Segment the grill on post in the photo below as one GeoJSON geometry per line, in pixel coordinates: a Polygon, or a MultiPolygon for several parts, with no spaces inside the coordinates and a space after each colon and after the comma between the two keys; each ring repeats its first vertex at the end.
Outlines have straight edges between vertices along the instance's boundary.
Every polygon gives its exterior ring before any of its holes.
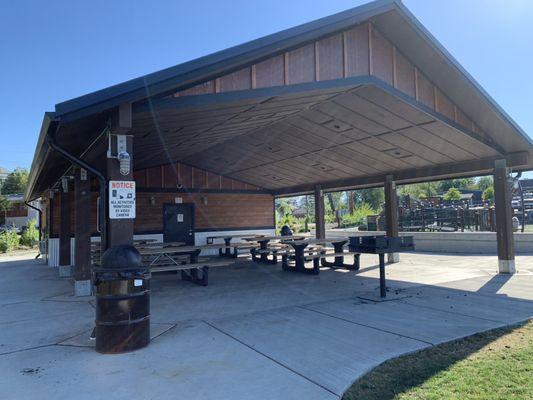
{"type": "Polygon", "coordinates": [[[385,263],[385,254],[390,253],[396,253],[410,251],[414,251],[414,243],[413,236],[392,237],[380,236],[361,236],[357,237],[350,237],[349,249],[353,252],[362,253],[378,254],[379,258],[380,284],[380,297],[386,297],[385,263]]]}

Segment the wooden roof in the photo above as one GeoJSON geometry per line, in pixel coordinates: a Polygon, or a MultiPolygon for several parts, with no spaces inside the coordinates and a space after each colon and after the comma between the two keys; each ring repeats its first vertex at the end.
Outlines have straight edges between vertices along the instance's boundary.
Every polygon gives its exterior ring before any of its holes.
{"type": "Polygon", "coordinates": [[[495,158],[506,158],[515,169],[529,169],[531,141],[521,130],[419,23],[399,1],[380,0],[118,85],[56,105],[56,111],[45,115],[31,173],[27,198],[36,198],[69,168],[69,164],[48,148],[46,138],[52,131],[59,143],[72,153],[96,164],[101,163],[105,142],[96,141],[116,106],[125,103],[133,103],[134,165],[135,169],[180,161],[268,189],[279,195],[308,192],[317,183],[328,189],[382,184],[385,174],[394,174],[396,180],[407,182],[491,172],[495,158]],[[349,49],[363,39],[362,47],[349,49]],[[258,81],[260,71],[267,75],[258,81]],[[354,59],[365,53],[366,59],[354,59]]]}

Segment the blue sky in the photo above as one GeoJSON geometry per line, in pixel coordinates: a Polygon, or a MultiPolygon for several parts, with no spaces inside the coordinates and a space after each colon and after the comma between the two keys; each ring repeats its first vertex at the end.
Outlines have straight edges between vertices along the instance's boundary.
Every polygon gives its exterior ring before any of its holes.
{"type": "MultiPolygon", "coordinates": [[[[30,166],[44,111],[53,110],[56,103],[262,36],[362,4],[367,1],[350,0],[203,0],[187,1],[127,0],[56,1],[0,0],[0,166],[9,168],[30,166]]],[[[414,14],[528,134],[533,137],[533,81],[531,74],[533,59],[533,0],[403,0],[414,14]]]]}

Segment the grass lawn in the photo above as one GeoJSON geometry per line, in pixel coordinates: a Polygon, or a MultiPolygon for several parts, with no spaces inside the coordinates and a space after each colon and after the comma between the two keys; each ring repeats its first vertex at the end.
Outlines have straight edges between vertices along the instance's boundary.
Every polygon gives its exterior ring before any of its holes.
{"type": "Polygon", "coordinates": [[[354,383],[352,387],[344,394],[343,400],[356,400],[419,399],[424,400],[447,399],[514,399],[518,400],[533,399],[533,320],[519,327],[495,330],[437,346],[385,362],[354,383]]]}

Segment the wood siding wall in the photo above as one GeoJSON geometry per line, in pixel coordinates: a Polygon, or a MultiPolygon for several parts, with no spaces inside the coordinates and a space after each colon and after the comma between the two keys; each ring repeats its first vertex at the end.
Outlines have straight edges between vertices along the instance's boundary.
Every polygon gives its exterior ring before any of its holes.
{"type": "MultiPolygon", "coordinates": [[[[271,227],[275,226],[273,195],[254,193],[249,194],[243,193],[185,193],[181,192],[171,193],[149,192],[138,192],[137,197],[137,216],[134,226],[135,233],[162,232],[163,228],[162,216],[164,204],[175,203],[176,198],[181,198],[183,203],[195,203],[195,230],[217,230],[237,228],[254,228],[271,227]]],[[[57,236],[59,232],[60,216],[60,202],[54,200],[52,218],[52,236],[57,236]]],[[[96,215],[97,193],[93,193],[90,210],[90,218],[91,232],[97,235],[96,215]]],[[[74,216],[71,216],[71,231],[74,232],[75,224],[74,216]]],[[[76,206],[72,199],[71,210],[76,206]]]]}
{"type": "Polygon", "coordinates": [[[330,36],[276,56],[246,68],[201,84],[192,88],[175,93],[175,97],[269,87],[335,79],[365,75],[373,75],[403,92],[435,111],[473,132],[484,134],[454,103],[370,23],[366,22],[349,30],[330,36]]]}
{"type": "MultiPolygon", "coordinates": [[[[162,232],[163,226],[162,219],[163,205],[167,203],[175,203],[178,197],[184,203],[195,203],[195,228],[201,230],[220,230],[226,228],[257,228],[274,226],[274,202],[272,195],[264,193],[257,187],[183,164],[178,163],[173,165],[168,165],[135,171],[134,178],[137,184],[137,200],[136,219],[134,225],[135,233],[154,232],[162,232]],[[178,183],[182,185],[181,189],[177,188],[178,183]],[[195,190],[189,194],[188,190],[195,190]]],[[[52,201],[52,236],[57,236],[59,232],[61,200],[57,192],[52,201]]],[[[90,210],[90,217],[91,233],[97,234],[97,185],[94,181],[90,210]]],[[[71,232],[74,232],[75,223],[74,212],[74,196],[71,195],[71,232]]]]}
{"type": "Polygon", "coordinates": [[[157,188],[174,189],[178,188],[193,189],[225,190],[249,190],[253,191],[260,190],[258,187],[236,180],[181,163],[175,163],[134,171],[134,179],[137,184],[137,188],[157,188]]]}

